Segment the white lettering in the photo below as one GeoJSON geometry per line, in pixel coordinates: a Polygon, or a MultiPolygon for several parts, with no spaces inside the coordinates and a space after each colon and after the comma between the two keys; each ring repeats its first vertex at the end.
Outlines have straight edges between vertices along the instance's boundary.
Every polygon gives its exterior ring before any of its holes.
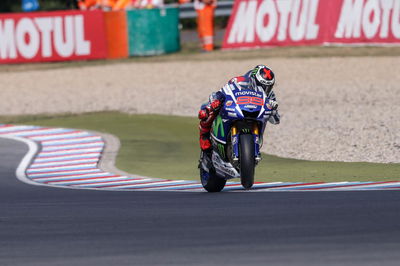
{"type": "Polygon", "coordinates": [[[254,41],[255,35],[254,27],[257,8],[257,1],[251,0],[252,1],[240,2],[238,10],[235,17],[234,23],[230,31],[228,39],[228,43],[233,43],[252,42],[254,41]]]}
{"type": "Polygon", "coordinates": [[[15,59],[21,56],[22,58],[31,59],[39,55],[41,58],[48,58],[54,55],[58,55],[62,57],[69,57],[73,55],[82,56],[91,54],[91,42],[86,39],[85,32],[84,15],[75,15],[73,16],[44,17],[30,18],[25,17],[19,20],[13,19],[8,19],[0,20],[0,59],[15,59]]]}
{"type": "Polygon", "coordinates": [[[319,25],[315,22],[317,14],[318,8],[319,0],[311,0],[309,8],[309,10],[307,18],[307,26],[306,39],[309,40],[316,39],[318,35],[319,29],[319,25]]]}
{"type": "Polygon", "coordinates": [[[305,0],[301,1],[295,1],[294,4],[293,9],[291,14],[290,27],[289,31],[291,39],[294,41],[299,41],[304,38],[305,33],[306,29],[307,17],[309,2],[309,0],[305,0]]]}
{"type": "Polygon", "coordinates": [[[378,28],[380,24],[380,13],[379,0],[369,0],[365,5],[362,19],[363,31],[365,35],[365,37],[369,39],[373,38],[376,34],[378,30],[378,28]],[[370,20],[372,17],[372,21],[370,20]]]}
{"type": "Polygon", "coordinates": [[[319,31],[319,26],[316,22],[319,0],[267,0],[259,1],[259,7],[256,0],[250,0],[248,1],[240,1],[231,29],[228,36],[227,43],[250,43],[255,41],[256,37],[263,43],[270,42],[276,35],[277,41],[285,41],[289,34],[291,41],[299,41],[304,39],[308,40],[317,39],[319,31]]]}
{"type": "Polygon", "coordinates": [[[50,17],[44,17],[40,18],[36,18],[34,19],[41,33],[42,51],[42,55],[44,58],[53,56],[52,55],[52,43],[51,34],[53,30],[53,19],[50,17]]]}
{"type": "Polygon", "coordinates": [[[58,17],[54,18],[54,41],[55,49],[60,56],[63,57],[68,57],[72,55],[74,51],[74,46],[73,17],[71,16],[66,16],[64,22],[64,31],[63,28],[63,21],[62,17],[58,17]],[[65,38],[64,36],[65,33],[65,38]]]}
{"type": "Polygon", "coordinates": [[[19,22],[16,28],[16,42],[18,50],[23,57],[29,59],[33,58],[38,52],[40,46],[40,42],[39,33],[34,24],[32,20],[28,18],[22,18],[19,22]]]}
{"type": "Polygon", "coordinates": [[[17,57],[17,53],[15,44],[14,29],[14,20],[10,19],[3,20],[5,21],[0,20],[0,58],[3,59],[9,59],[7,58],[13,59],[17,57]]]}
{"type": "Polygon", "coordinates": [[[256,25],[256,32],[261,42],[267,42],[271,40],[275,34],[277,25],[278,23],[278,17],[276,8],[274,2],[271,0],[264,0],[260,6],[257,14],[256,25]],[[267,25],[264,25],[264,20],[267,15],[268,17],[268,21],[267,25]]]}
{"type": "Polygon", "coordinates": [[[363,0],[345,0],[345,2],[343,3],[337,28],[335,35],[336,38],[350,38],[352,37],[357,38],[361,36],[361,21],[363,5],[363,0]]]}
{"type": "Polygon", "coordinates": [[[260,98],[264,96],[263,95],[254,91],[241,91],[237,92],[234,94],[236,98],[237,96],[250,95],[260,97],[260,98]]]}
{"type": "Polygon", "coordinates": [[[400,39],[400,0],[395,0],[394,2],[392,18],[392,22],[391,24],[392,28],[392,32],[395,38],[400,39]]]}
{"type": "Polygon", "coordinates": [[[76,16],[75,17],[75,24],[74,22],[75,28],[75,51],[76,55],[90,55],[91,45],[90,41],[85,40],[84,31],[84,18],[82,15],[78,15],[76,16]]]}
{"type": "Polygon", "coordinates": [[[382,38],[386,38],[388,37],[389,29],[390,11],[393,7],[393,0],[381,0],[380,3],[381,6],[383,10],[382,15],[382,23],[380,33],[380,37],[382,38]]]}
{"type": "Polygon", "coordinates": [[[278,10],[280,14],[280,20],[278,32],[278,38],[277,36],[278,41],[282,41],[286,40],[287,36],[287,29],[289,17],[289,15],[292,5],[293,0],[278,0],[277,3],[278,10]]]}

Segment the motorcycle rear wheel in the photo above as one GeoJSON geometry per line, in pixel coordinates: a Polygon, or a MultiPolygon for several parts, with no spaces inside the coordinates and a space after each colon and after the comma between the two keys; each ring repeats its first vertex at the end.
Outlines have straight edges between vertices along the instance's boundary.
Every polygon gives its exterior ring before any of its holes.
{"type": "Polygon", "coordinates": [[[255,163],[255,159],[254,157],[255,151],[253,135],[249,134],[240,135],[239,152],[240,173],[242,186],[246,189],[250,189],[254,183],[255,163]]]}
{"type": "Polygon", "coordinates": [[[226,183],[226,179],[220,178],[212,171],[210,171],[210,173],[207,172],[201,168],[200,169],[200,177],[202,185],[205,190],[209,192],[221,192],[224,187],[226,183]],[[203,176],[208,174],[208,178],[203,178],[203,176]]]}

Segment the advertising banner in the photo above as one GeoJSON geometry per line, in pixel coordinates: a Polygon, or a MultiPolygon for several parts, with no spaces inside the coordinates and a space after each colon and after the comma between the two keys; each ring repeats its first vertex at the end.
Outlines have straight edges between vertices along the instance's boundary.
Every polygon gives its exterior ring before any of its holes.
{"type": "Polygon", "coordinates": [[[244,48],[268,46],[307,45],[334,44],[400,44],[400,0],[236,0],[234,6],[224,38],[223,48],[244,48]]]}
{"type": "Polygon", "coordinates": [[[103,12],[99,11],[64,11],[62,12],[44,12],[30,13],[4,14],[0,15],[0,63],[40,62],[41,61],[58,61],[92,59],[106,58],[107,54],[103,12]]]}

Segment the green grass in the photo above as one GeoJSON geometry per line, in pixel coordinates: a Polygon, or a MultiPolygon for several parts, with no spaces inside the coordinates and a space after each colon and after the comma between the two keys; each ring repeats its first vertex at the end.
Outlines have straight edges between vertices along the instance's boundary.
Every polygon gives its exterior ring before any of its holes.
{"type": "MultiPolygon", "coordinates": [[[[0,117],[1,123],[15,123],[56,127],[79,128],[110,133],[116,135],[121,140],[122,146],[117,159],[117,167],[125,171],[136,174],[154,177],[177,179],[198,179],[197,161],[199,156],[197,118],[154,115],[131,115],[114,112],[104,112],[79,115],[67,115],[51,117],[39,116],[0,117]]],[[[400,180],[400,164],[357,163],[308,161],[283,158],[264,154],[263,159],[256,170],[256,181],[282,181],[315,182],[325,181],[329,182],[342,181],[367,181],[400,180]]]]}

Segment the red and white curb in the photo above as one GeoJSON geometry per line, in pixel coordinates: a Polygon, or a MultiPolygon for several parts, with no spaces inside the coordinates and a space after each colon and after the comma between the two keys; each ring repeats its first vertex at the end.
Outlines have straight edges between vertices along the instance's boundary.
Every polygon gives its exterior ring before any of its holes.
{"type": "MultiPolygon", "coordinates": [[[[22,161],[17,170],[17,177],[28,184],[78,189],[117,190],[154,191],[204,191],[200,183],[195,181],[159,179],[110,173],[99,168],[99,164],[105,147],[105,142],[102,137],[88,131],[60,128],[51,128],[34,126],[0,125],[0,137],[10,138],[24,142],[29,146],[29,151],[22,161]]],[[[400,189],[400,181],[392,181],[388,182],[348,182],[326,183],[321,182],[315,183],[287,183],[281,182],[263,183],[259,182],[254,184],[252,191],[312,191],[355,190],[395,190],[400,189]]],[[[243,191],[242,186],[237,182],[227,182],[224,191],[243,191]]]]}

